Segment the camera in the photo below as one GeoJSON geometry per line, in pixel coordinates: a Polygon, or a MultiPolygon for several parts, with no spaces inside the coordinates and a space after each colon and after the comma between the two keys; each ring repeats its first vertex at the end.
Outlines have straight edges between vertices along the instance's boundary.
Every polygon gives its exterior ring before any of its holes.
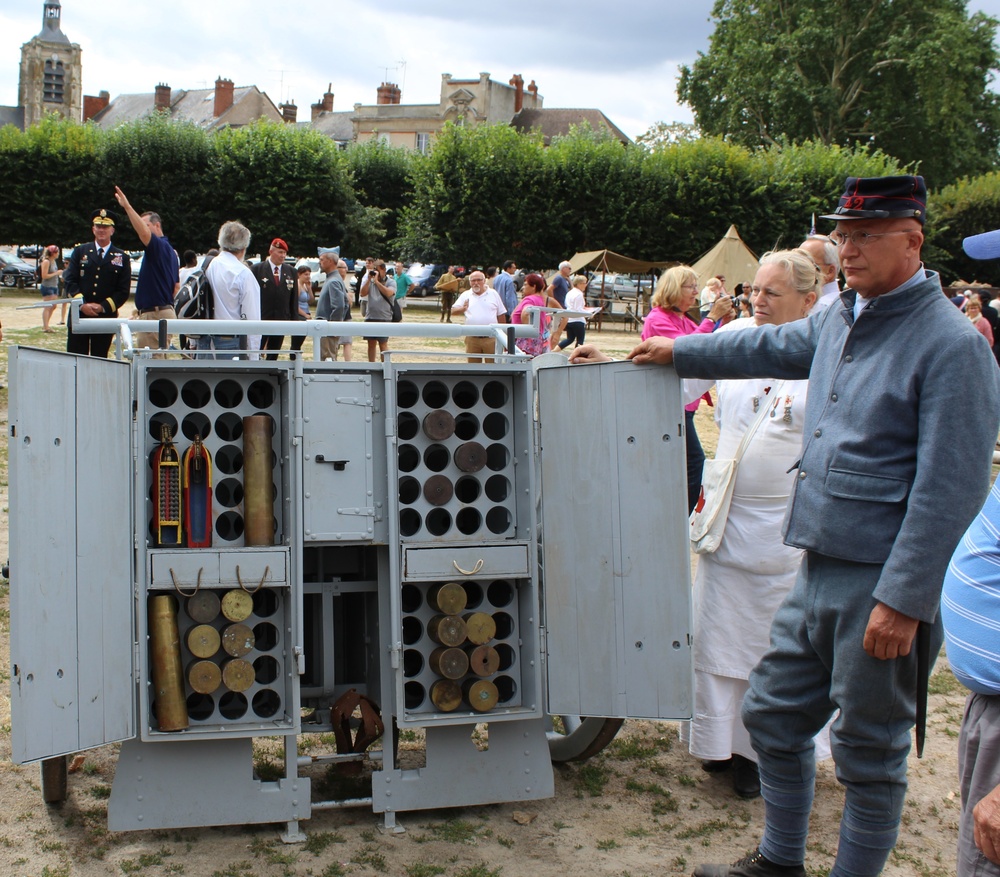
{"type": "Polygon", "coordinates": [[[377,276],[377,271],[375,270],[369,270],[368,275],[371,279],[377,276]]]}

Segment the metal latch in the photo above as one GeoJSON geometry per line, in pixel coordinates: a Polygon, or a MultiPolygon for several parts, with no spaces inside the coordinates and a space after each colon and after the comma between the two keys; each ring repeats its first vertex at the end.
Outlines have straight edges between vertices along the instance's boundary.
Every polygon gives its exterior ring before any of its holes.
{"type": "Polygon", "coordinates": [[[318,463],[331,463],[336,471],[343,471],[346,467],[348,460],[329,460],[322,454],[315,454],[315,461],[318,463]]]}

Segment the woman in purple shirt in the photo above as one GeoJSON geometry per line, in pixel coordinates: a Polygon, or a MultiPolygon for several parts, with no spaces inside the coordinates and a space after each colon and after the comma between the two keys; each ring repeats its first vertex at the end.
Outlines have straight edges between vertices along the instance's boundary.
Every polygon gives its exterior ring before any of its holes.
{"type": "MultiPolygon", "coordinates": [[[[696,303],[698,296],[697,274],[691,267],[681,265],[667,269],[661,276],[651,301],[651,312],[645,317],[642,340],[656,335],[671,338],[698,333],[711,333],[715,328],[718,321],[733,314],[732,299],[728,296],[720,296],[713,304],[707,317],[698,324],[687,313],[696,303]]],[[[699,496],[705,457],[694,423],[694,415],[700,403],[699,399],[685,407],[685,428],[688,495],[688,513],[693,510],[699,496]]]]}

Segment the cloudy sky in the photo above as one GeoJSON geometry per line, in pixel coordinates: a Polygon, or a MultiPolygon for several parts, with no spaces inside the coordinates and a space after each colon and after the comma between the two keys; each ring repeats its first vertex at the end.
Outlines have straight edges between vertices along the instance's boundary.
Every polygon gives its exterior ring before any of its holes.
{"type": "MultiPolygon", "coordinates": [[[[277,103],[294,99],[303,119],[331,82],[338,111],[374,102],[378,84],[385,79],[401,85],[403,103],[437,103],[442,72],[473,79],[484,70],[503,83],[519,72],[527,84],[534,78],[548,108],[599,107],[633,139],[657,121],[693,120],[688,108],[676,104],[677,67],[693,61],[708,46],[712,0],[627,0],[618,3],[589,0],[546,0],[506,7],[519,13],[499,16],[497,4],[456,4],[450,0],[341,0],[336,4],[287,0],[243,0],[238,4],[213,0],[177,0],[155,4],[125,0],[62,0],[62,30],[83,49],[84,94],[152,92],[159,81],[176,88],[209,88],[220,75],[239,85],[257,85],[277,103]]],[[[2,0],[0,7],[0,105],[17,105],[19,47],[41,31],[43,0],[2,0]]],[[[1000,18],[1000,0],[972,0],[969,6],[1000,18]]]]}

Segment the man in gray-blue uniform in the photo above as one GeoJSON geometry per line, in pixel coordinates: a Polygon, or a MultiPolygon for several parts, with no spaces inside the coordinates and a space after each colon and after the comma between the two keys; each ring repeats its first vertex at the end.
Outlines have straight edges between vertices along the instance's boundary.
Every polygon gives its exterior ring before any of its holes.
{"type": "MultiPolygon", "coordinates": [[[[807,319],[748,332],[647,339],[629,354],[635,363],[673,363],[681,377],[810,379],[802,453],[784,527],[785,543],[806,551],[797,583],[773,619],[768,650],[752,673],[741,713],[759,760],[766,826],[758,849],[732,865],[700,865],[695,877],[804,877],[805,842],[816,780],[812,738],[839,709],[830,731],[833,756],[845,796],[837,858],[829,877],[879,875],[896,840],[906,789],[906,762],[916,711],[919,653],[936,656],[942,637],[938,606],[948,559],[988,492],[992,452],[1000,423],[1000,379],[988,343],[943,294],[937,274],[925,270],[920,258],[927,193],[921,176],[874,178],[849,178],[833,219],[837,225],[829,237],[837,245],[848,286],[835,306],[807,319]],[[959,435],[963,453],[953,453],[959,435]]],[[[592,348],[578,348],[571,361],[598,361],[603,357],[592,348]]]]}

